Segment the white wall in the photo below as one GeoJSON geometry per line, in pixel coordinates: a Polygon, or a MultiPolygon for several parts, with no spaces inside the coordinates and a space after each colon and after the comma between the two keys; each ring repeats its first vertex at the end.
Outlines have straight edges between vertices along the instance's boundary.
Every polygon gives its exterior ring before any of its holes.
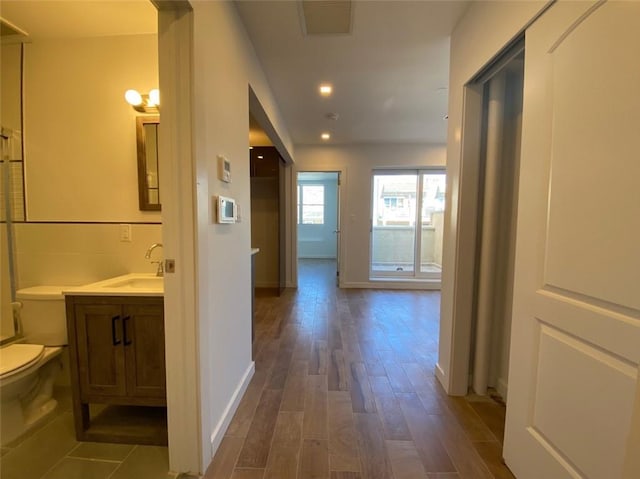
{"type": "Polygon", "coordinates": [[[27,217],[28,221],[83,221],[160,222],[159,212],[143,212],[138,209],[135,119],[138,114],[124,101],[124,92],[131,87],[145,93],[158,86],[157,35],[152,35],[126,36],[72,39],[37,39],[25,46],[25,100],[24,104],[27,217]]]}
{"type": "MultiPolygon", "coordinates": [[[[444,166],[446,153],[444,145],[384,144],[372,144],[368,145],[338,146],[296,146],[296,171],[310,171],[319,170],[343,172],[341,179],[341,252],[340,278],[344,287],[375,287],[376,283],[369,281],[369,257],[372,184],[372,171],[377,168],[390,168],[444,166]]],[[[292,189],[288,188],[288,204],[295,208],[295,198],[291,199],[292,189]]],[[[408,286],[400,283],[395,284],[399,286],[408,286]]]]}
{"type": "Polygon", "coordinates": [[[477,190],[472,181],[474,174],[474,164],[467,162],[464,172],[461,165],[462,146],[464,86],[544,8],[545,1],[527,2],[473,2],[453,32],[451,42],[447,160],[447,207],[445,215],[439,356],[436,373],[446,390],[452,394],[464,395],[467,391],[469,352],[473,287],[473,264],[468,258],[475,250],[475,239],[473,234],[459,234],[460,230],[473,223],[474,210],[477,197],[477,190]],[[452,374],[452,363],[461,366],[452,374]],[[458,251],[468,254],[464,259],[458,256],[458,251]],[[454,350],[453,344],[461,346],[454,350]]]}
{"type": "MultiPolygon", "coordinates": [[[[40,284],[59,285],[81,285],[132,272],[155,272],[157,267],[144,258],[145,252],[150,245],[161,240],[161,224],[131,224],[131,242],[121,242],[119,238],[120,224],[28,223],[15,224],[17,250],[18,280],[18,289],[40,284]]],[[[155,261],[162,256],[162,249],[153,253],[155,261]]]]}
{"type": "Polygon", "coordinates": [[[334,232],[337,228],[338,214],[338,195],[337,177],[327,179],[311,180],[302,180],[299,174],[298,179],[298,185],[311,184],[323,185],[325,194],[324,215],[324,220],[323,224],[297,224],[298,238],[298,258],[308,258],[335,259],[337,254],[337,238],[334,232]]]}
{"type": "Polygon", "coordinates": [[[250,210],[250,191],[248,141],[249,119],[249,84],[256,94],[284,144],[292,151],[291,143],[259,62],[233,4],[229,2],[193,1],[194,50],[193,63],[194,87],[194,148],[196,175],[197,259],[197,309],[199,341],[199,375],[202,459],[202,472],[206,468],[230,420],[242,390],[252,373],[251,342],[250,219],[247,214],[250,210]],[[245,213],[241,224],[219,225],[213,222],[212,196],[220,194],[236,198],[245,213]],[[218,154],[223,154],[232,162],[233,182],[228,183],[219,182],[216,172],[218,154]]]}

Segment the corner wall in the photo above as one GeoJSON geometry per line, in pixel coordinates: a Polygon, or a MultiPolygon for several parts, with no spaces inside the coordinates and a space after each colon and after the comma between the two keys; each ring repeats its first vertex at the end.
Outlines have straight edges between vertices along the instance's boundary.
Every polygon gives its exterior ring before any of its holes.
{"type": "Polygon", "coordinates": [[[194,35],[193,73],[194,77],[194,150],[196,174],[196,222],[197,313],[199,338],[199,368],[202,459],[201,472],[205,470],[218,446],[253,372],[253,362],[251,358],[250,193],[249,162],[249,85],[255,93],[285,146],[292,152],[292,145],[259,62],[233,4],[229,2],[192,2],[194,35]],[[243,212],[242,223],[228,225],[215,224],[212,198],[220,194],[236,199],[243,212]],[[217,155],[225,155],[232,164],[232,183],[223,183],[217,179],[217,155]]]}
{"type": "Polygon", "coordinates": [[[447,392],[454,395],[463,395],[467,394],[473,288],[473,257],[475,249],[475,233],[468,231],[475,228],[475,207],[477,199],[477,186],[474,182],[476,166],[470,157],[464,162],[465,153],[462,138],[463,134],[465,85],[535,18],[548,2],[544,1],[525,1],[521,2],[473,2],[453,32],[451,40],[448,141],[447,148],[447,183],[444,239],[439,358],[436,367],[436,375],[447,392]]]}

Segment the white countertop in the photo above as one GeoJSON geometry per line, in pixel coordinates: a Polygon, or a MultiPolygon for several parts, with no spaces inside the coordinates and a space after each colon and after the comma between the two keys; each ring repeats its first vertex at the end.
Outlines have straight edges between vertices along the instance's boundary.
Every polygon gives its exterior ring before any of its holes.
{"type": "Polygon", "coordinates": [[[64,295],[108,296],[146,296],[148,297],[164,295],[164,286],[162,277],[158,277],[153,273],[132,273],[81,286],[69,287],[63,290],[64,295]]]}

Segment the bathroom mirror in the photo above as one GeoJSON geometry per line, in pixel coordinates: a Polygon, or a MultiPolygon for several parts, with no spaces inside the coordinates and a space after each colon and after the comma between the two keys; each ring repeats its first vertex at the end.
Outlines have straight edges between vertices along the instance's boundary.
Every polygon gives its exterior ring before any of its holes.
{"type": "Polygon", "coordinates": [[[158,152],[158,134],[159,116],[138,116],[136,124],[138,171],[139,209],[143,211],[156,211],[161,210],[159,183],[158,152]]]}

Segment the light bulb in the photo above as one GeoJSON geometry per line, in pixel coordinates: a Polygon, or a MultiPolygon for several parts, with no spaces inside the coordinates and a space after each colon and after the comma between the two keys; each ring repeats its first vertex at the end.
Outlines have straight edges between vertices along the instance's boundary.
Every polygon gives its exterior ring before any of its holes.
{"type": "Polygon", "coordinates": [[[125,91],[125,98],[126,100],[130,105],[137,106],[142,104],[142,98],[141,94],[137,91],[132,89],[125,91]]]}
{"type": "Polygon", "coordinates": [[[149,91],[149,105],[152,106],[158,106],[160,103],[160,94],[158,89],[153,89],[149,91]]]}
{"type": "Polygon", "coordinates": [[[325,140],[326,141],[330,139],[330,134],[325,132],[326,133],[322,133],[321,136],[322,140],[325,140]]]}
{"type": "Polygon", "coordinates": [[[322,96],[327,97],[331,95],[332,93],[332,86],[329,84],[321,84],[319,88],[320,93],[322,96]]]}

